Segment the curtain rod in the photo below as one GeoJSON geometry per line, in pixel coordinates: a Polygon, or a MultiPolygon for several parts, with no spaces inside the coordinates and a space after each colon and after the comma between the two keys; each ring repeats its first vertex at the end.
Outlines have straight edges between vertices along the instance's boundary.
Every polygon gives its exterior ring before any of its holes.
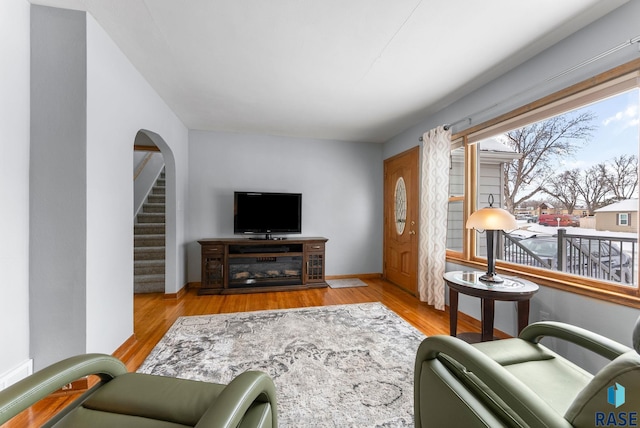
{"type": "MultiPolygon", "coordinates": [[[[508,99],[520,96],[544,84],[571,73],[583,67],[599,60],[622,49],[637,43],[640,52],[640,36],[636,36],[614,47],[595,56],[580,63],[542,81],[524,90],[509,97],[508,99]]],[[[491,110],[505,102],[504,100],[483,109],[451,123],[443,126],[445,130],[449,130],[452,127],[463,122],[468,121],[471,125],[472,117],[491,110]]],[[[419,141],[423,141],[423,137],[419,136],[419,141]]]]}

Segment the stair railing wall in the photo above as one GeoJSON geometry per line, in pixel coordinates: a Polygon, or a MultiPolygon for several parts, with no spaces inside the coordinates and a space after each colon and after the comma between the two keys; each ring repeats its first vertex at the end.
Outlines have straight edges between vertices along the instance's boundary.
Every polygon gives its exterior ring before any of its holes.
{"type": "Polygon", "coordinates": [[[160,175],[165,165],[162,154],[158,152],[135,152],[138,153],[145,153],[145,155],[139,159],[134,158],[134,210],[133,214],[135,218],[140,211],[142,207],[153,187],[157,179],[160,175]]]}

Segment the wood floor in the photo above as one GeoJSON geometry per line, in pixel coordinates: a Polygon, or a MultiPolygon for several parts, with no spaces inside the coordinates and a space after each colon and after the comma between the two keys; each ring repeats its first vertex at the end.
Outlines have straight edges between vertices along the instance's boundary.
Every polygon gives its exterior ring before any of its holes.
{"type": "MultiPolygon", "coordinates": [[[[427,336],[439,334],[449,334],[449,311],[437,311],[398,287],[381,279],[362,278],[369,286],[363,287],[336,289],[328,288],[296,291],[247,294],[198,296],[197,290],[191,289],[178,299],[166,299],[162,293],[138,294],[134,296],[134,339],[113,354],[122,360],[130,371],[135,371],[177,318],[183,316],[251,311],[372,302],[381,302],[427,336]]],[[[42,400],[39,404],[27,410],[2,427],[13,427],[39,426],[78,395],[66,394],[42,400]]],[[[479,322],[462,314],[458,319],[458,331],[480,332],[479,322]]]]}

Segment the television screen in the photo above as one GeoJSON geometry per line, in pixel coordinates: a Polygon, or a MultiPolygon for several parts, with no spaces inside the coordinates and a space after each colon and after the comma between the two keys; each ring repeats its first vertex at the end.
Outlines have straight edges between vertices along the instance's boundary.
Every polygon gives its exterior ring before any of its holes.
{"type": "Polygon", "coordinates": [[[234,192],[234,234],[266,234],[265,239],[270,239],[272,233],[282,234],[301,233],[301,203],[302,195],[298,193],[274,193],[252,192],[234,192]]]}

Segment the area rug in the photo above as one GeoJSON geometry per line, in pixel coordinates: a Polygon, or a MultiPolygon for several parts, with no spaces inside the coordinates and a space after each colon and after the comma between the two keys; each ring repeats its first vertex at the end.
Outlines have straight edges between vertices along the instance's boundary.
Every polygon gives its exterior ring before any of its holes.
{"type": "Polygon", "coordinates": [[[368,303],[281,310],[274,310],[203,316],[181,317],[177,320],[139,368],[139,372],[221,383],[225,384],[245,370],[260,370],[269,374],[276,384],[280,427],[413,427],[413,376],[416,351],[425,336],[381,303],[368,303]]]}
{"type": "Polygon", "coordinates": [[[332,288],[342,288],[361,287],[365,287],[368,285],[361,280],[357,278],[346,278],[344,279],[335,279],[326,281],[328,285],[332,288]]]}

